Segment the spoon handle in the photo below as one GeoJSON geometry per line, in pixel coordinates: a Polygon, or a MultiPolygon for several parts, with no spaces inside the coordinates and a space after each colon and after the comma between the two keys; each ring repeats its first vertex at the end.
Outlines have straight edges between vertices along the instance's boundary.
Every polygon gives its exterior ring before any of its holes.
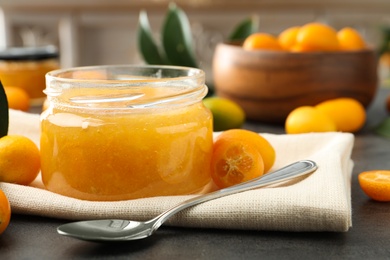
{"type": "Polygon", "coordinates": [[[277,183],[284,181],[290,180],[297,177],[306,175],[313,172],[318,168],[315,162],[308,160],[303,160],[291,164],[284,167],[275,171],[256,178],[243,183],[239,184],[210,193],[198,196],[185,201],[166,211],[161,214],[153,220],[155,229],[162,225],[165,221],[173,215],[182,210],[189,207],[211,200],[225,196],[249,190],[254,188],[258,188],[269,185],[277,183]]]}

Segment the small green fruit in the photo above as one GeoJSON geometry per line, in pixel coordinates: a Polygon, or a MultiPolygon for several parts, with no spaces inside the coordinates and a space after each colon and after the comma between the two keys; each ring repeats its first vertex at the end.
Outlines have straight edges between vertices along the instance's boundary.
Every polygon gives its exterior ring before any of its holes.
{"type": "Polygon", "coordinates": [[[213,123],[214,131],[223,131],[236,128],[241,128],[245,120],[245,113],[243,109],[235,102],[225,98],[217,97],[208,97],[203,100],[204,105],[212,112],[213,116],[213,123]]]}

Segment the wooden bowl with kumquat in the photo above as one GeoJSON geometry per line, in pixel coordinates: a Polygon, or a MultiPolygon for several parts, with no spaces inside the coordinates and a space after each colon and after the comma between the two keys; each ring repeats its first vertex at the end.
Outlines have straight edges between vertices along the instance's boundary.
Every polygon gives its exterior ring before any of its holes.
{"type": "Polygon", "coordinates": [[[367,48],[349,51],[340,50],[312,51],[301,52],[272,49],[258,49],[250,50],[243,48],[243,44],[221,43],[216,48],[213,59],[213,75],[216,95],[228,98],[239,104],[244,109],[247,119],[271,123],[284,123],[287,116],[294,108],[306,105],[312,106],[326,100],[341,97],[350,97],[359,101],[366,107],[370,104],[376,93],[378,81],[377,72],[377,58],[374,50],[367,48]]]}

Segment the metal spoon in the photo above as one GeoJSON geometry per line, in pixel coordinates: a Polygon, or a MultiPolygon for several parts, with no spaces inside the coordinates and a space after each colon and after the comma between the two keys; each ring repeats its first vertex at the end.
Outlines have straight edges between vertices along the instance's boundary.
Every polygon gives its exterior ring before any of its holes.
{"type": "Polygon", "coordinates": [[[223,189],[207,194],[195,197],[185,201],[169,209],[153,219],[143,222],[116,219],[96,220],[74,222],[62,225],[56,229],[59,234],[83,240],[94,241],[122,241],[143,239],[150,236],[168,219],[180,211],[187,208],[210,200],[264,186],[290,180],[299,176],[303,176],[313,172],[317,169],[316,163],[309,160],[303,160],[291,164],[285,167],[252,180],[223,189]]]}

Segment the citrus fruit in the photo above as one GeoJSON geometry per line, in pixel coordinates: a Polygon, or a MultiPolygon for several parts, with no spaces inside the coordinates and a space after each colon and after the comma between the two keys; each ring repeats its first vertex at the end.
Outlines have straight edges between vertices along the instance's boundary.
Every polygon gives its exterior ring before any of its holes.
{"type": "Polygon", "coordinates": [[[296,39],[298,32],[300,28],[299,26],[295,26],[286,29],[279,34],[278,39],[279,45],[285,50],[291,50],[296,43],[296,39]]]}
{"type": "Polygon", "coordinates": [[[40,153],[38,148],[36,144],[28,138],[24,136],[18,135],[8,135],[0,138],[0,181],[5,182],[27,185],[33,181],[39,173],[40,169],[40,153]]]}
{"type": "Polygon", "coordinates": [[[328,115],[317,109],[311,106],[302,106],[297,108],[290,112],[286,119],[285,124],[285,129],[286,133],[291,134],[305,133],[314,132],[325,132],[336,131],[336,125],[333,121],[328,115]]]}
{"type": "Polygon", "coordinates": [[[30,98],[27,92],[23,89],[18,87],[8,86],[4,86],[4,88],[7,98],[9,108],[24,111],[28,111],[30,107],[30,98]]]}
{"type": "Polygon", "coordinates": [[[11,213],[11,209],[10,204],[6,196],[2,190],[0,190],[0,234],[2,234],[8,226],[10,221],[11,213]]]}
{"type": "Polygon", "coordinates": [[[204,105],[212,112],[213,118],[213,125],[214,131],[223,131],[229,129],[236,128],[240,128],[243,124],[245,120],[245,112],[238,104],[231,100],[219,97],[208,97],[203,100],[204,105]]]}
{"type": "Polygon", "coordinates": [[[214,148],[216,148],[222,143],[229,142],[233,140],[242,140],[247,141],[254,145],[260,153],[262,157],[264,165],[264,173],[268,172],[271,168],[275,162],[276,154],[273,146],[269,142],[268,140],[263,137],[259,134],[249,130],[241,129],[232,129],[223,132],[217,137],[214,144],[214,148]]]}
{"type": "Polygon", "coordinates": [[[341,50],[361,50],[366,48],[366,44],[361,35],[354,29],[349,27],[346,27],[338,31],[337,36],[340,46],[341,50]]]}
{"type": "Polygon", "coordinates": [[[211,175],[214,182],[219,188],[224,188],[247,181],[260,176],[264,174],[264,164],[261,155],[256,146],[247,140],[231,139],[233,140],[226,140],[220,141],[219,145],[214,148],[211,164],[211,175]]]}
{"type": "Polygon", "coordinates": [[[331,27],[327,25],[320,23],[309,23],[302,26],[297,33],[296,40],[296,45],[295,50],[308,51],[334,51],[339,50],[339,45],[337,35],[337,31],[331,27]]]}
{"type": "Polygon", "coordinates": [[[390,201],[390,170],[374,170],[370,171],[363,172],[358,175],[358,180],[361,187],[365,194],[374,200],[379,201],[390,201]]]}
{"type": "Polygon", "coordinates": [[[282,49],[276,37],[270,34],[264,33],[254,33],[246,38],[243,44],[243,49],[248,50],[282,50],[282,49]]]}
{"type": "Polygon", "coordinates": [[[337,131],[348,132],[356,132],[364,126],[366,119],[366,114],[365,109],[362,104],[358,101],[352,98],[337,98],[322,102],[314,107],[319,110],[326,114],[334,121],[336,125],[337,131]]]}

